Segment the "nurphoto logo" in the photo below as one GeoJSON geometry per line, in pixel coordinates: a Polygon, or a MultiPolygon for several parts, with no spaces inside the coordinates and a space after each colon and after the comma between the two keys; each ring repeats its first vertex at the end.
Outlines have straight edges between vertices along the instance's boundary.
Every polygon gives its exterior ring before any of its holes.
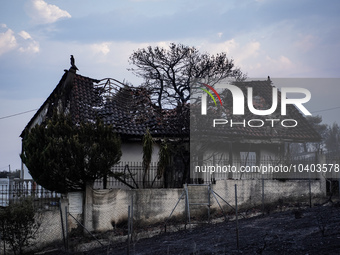
{"type": "MultiPolygon", "coordinates": [[[[268,109],[257,109],[254,107],[253,96],[253,88],[248,86],[246,98],[248,110],[253,114],[259,116],[264,116],[273,114],[277,109],[279,103],[280,103],[281,109],[281,116],[287,116],[287,105],[293,105],[302,113],[306,116],[312,115],[303,104],[307,103],[311,99],[311,95],[310,91],[304,88],[294,87],[281,87],[281,98],[279,97],[278,88],[272,86],[272,106],[268,109]],[[303,96],[299,98],[287,98],[288,94],[293,94],[303,96]],[[279,102],[279,98],[282,100],[279,102]]],[[[218,106],[214,95],[218,98],[221,106],[224,106],[221,97],[217,92],[216,89],[226,89],[232,93],[232,115],[245,115],[245,96],[242,90],[235,85],[227,84],[217,84],[214,88],[207,84],[201,83],[207,88],[199,88],[207,93],[202,93],[201,98],[201,115],[207,115],[207,94],[214,102],[215,106],[218,106]],[[208,90],[211,90],[214,94],[213,94],[208,90]]],[[[253,119],[240,121],[236,122],[231,119],[219,118],[221,119],[213,119],[213,127],[220,125],[224,125],[228,124],[232,127],[238,125],[253,127],[261,127],[266,124],[272,127],[279,123],[284,127],[294,127],[298,125],[297,119],[283,119],[283,120],[274,118],[262,119],[253,119]]]]}

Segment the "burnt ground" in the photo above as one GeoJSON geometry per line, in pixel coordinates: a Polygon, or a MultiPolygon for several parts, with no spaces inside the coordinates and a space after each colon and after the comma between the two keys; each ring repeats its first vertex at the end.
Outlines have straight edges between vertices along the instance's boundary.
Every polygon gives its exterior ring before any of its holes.
{"type": "MultiPolygon", "coordinates": [[[[130,244],[130,254],[138,255],[161,254],[270,254],[340,254],[340,208],[339,203],[326,206],[318,206],[311,208],[296,209],[282,212],[275,212],[268,215],[239,219],[239,249],[237,246],[236,221],[232,221],[201,225],[195,228],[169,233],[165,233],[146,239],[141,239],[130,244]]],[[[120,255],[127,254],[127,242],[115,243],[110,245],[84,252],[78,252],[73,254],[101,255],[114,254],[120,255]]]]}

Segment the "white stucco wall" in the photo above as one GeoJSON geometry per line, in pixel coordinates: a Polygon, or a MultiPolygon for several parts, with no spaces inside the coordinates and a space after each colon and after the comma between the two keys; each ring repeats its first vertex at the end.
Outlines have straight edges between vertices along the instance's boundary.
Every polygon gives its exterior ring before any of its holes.
{"type": "MultiPolygon", "coordinates": [[[[85,223],[88,229],[98,231],[103,231],[112,230],[115,226],[121,222],[127,221],[128,206],[133,207],[133,216],[135,221],[141,224],[151,224],[159,222],[164,222],[170,214],[178,201],[179,202],[172,217],[185,216],[185,198],[179,199],[183,193],[184,189],[150,189],[128,190],[117,189],[105,190],[95,190],[89,189],[86,195],[88,201],[86,207],[89,212],[85,218],[85,223]]],[[[251,208],[262,204],[262,180],[222,180],[211,186],[215,192],[232,206],[235,206],[235,183],[237,186],[238,207],[242,208],[251,208]]],[[[288,181],[266,180],[264,183],[264,204],[277,203],[280,198],[285,202],[289,202],[302,201],[308,204],[309,198],[309,182],[305,180],[292,180],[288,181]]],[[[208,198],[208,186],[204,185],[197,186],[188,186],[188,194],[190,203],[207,203],[209,200],[211,204],[211,209],[220,210],[219,206],[214,196],[210,194],[210,198],[208,198]]],[[[312,199],[326,197],[325,179],[320,180],[312,180],[310,183],[312,199]]],[[[201,214],[206,214],[207,207],[190,205],[190,215],[201,214]]],[[[228,211],[232,211],[232,208],[219,198],[219,203],[228,211]]]]}
{"type": "MultiPolygon", "coordinates": [[[[129,142],[127,143],[122,143],[121,148],[122,152],[122,156],[120,162],[142,162],[143,152],[142,147],[142,143],[140,142],[129,142]]],[[[152,162],[158,162],[158,155],[160,148],[158,144],[154,144],[153,154],[152,158],[152,162]]],[[[32,177],[29,173],[27,168],[23,163],[22,165],[22,178],[25,179],[32,179],[32,177]]]]}
{"type": "MultiPolygon", "coordinates": [[[[141,142],[129,142],[127,143],[122,143],[121,147],[122,153],[121,162],[142,162],[143,153],[142,144],[141,142]]],[[[158,144],[154,144],[152,160],[150,161],[155,162],[159,161],[158,160],[159,146],[158,144]]]]}

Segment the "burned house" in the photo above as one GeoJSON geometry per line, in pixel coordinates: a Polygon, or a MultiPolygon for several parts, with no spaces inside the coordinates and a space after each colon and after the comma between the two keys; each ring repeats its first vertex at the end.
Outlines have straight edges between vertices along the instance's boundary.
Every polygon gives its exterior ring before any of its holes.
{"type": "MultiPolygon", "coordinates": [[[[283,169],[278,169],[277,173],[260,174],[260,170],[268,170],[268,166],[283,166],[294,156],[290,151],[290,145],[294,143],[304,143],[318,141],[322,138],[312,127],[295,104],[281,104],[282,91],[273,86],[272,81],[267,80],[237,82],[232,85],[243,97],[239,104],[234,103],[236,93],[227,89],[211,92],[211,97],[219,96],[216,100],[205,96],[203,104],[202,99],[206,90],[198,89],[193,93],[195,99],[191,103],[190,127],[191,155],[191,178],[196,179],[196,182],[203,182],[219,179],[236,179],[259,178],[289,178],[293,176],[281,175],[283,169]],[[239,171],[245,169],[250,171],[239,171]],[[251,95],[248,94],[251,89],[251,95]]],[[[199,84],[202,88],[205,84],[199,84]]],[[[289,87],[284,89],[289,91],[289,87]]]]}
{"type": "MultiPolygon", "coordinates": [[[[51,117],[54,111],[71,116],[73,123],[94,122],[100,119],[104,124],[112,126],[115,133],[120,136],[122,143],[121,148],[122,152],[121,163],[112,170],[118,172],[123,172],[129,187],[139,188],[138,182],[142,180],[142,139],[148,129],[154,140],[151,169],[147,187],[182,187],[183,183],[194,182],[205,182],[218,179],[228,179],[259,178],[259,174],[255,172],[247,173],[239,172],[240,166],[260,166],[264,164],[282,165],[289,155],[289,144],[311,142],[320,140],[320,136],[311,126],[299,110],[293,104],[288,104],[283,117],[281,106],[281,91],[277,90],[277,94],[273,96],[274,86],[270,80],[237,82],[235,84],[245,97],[241,107],[233,104],[233,94],[228,90],[223,90],[219,95],[219,105],[209,99],[205,111],[202,115],[201,96],[191,98],[190,112],[188,105],[167,109],[161,109],[152,102],[152,93],[144,87],[133,87],[110,78],[100,80],[87,77],[77,74],[77,68],[73,65],[64,74],[53,91],[26,126],[25,131],[51,117]],[[172,145],[171,159],[168,167],[160,173],[157,168],[161,145],[164,141],[172,145]],[[196,172],[206,166],[210,167],[227,166],[238,169],[227,173],[215,173],[206,175],[207,171],[196,172]],[[277,106],[270,114],[262,115],[254,114],[254,110],[261,111],[272,109],[274,96],[277,96],[277,106]],[[251,102],[253,107],[253,111],[249,110],[247,94],[248,88],[252,88],[251,102]],[[243,108],[243,114],[239,115],[233,113],[237,107],[243,108]]],[[[275,178],[272,173],[266,177],[275,178]]],[[[28,171],[23,164],[23,171],[28,171]]],[[[116,187],[118,182],[109,187],[116,187]]],[[[122,188],[127,185],[117,185],[122,188]]],[[[24,140],[24,131],[21,136],[24,140]]]]}
{"type": "MultiPolygon", "coordinates": [[[[171,164],[175,164],[176,168],[169,166],[165,174],[161,174],[157,173],[157,167],[158,155],[161,143],[166,141],[170,143],[183,145],[183,151],[188,150],[189,124],[189,110],[177,109],[179,108],[161,110],[152,103],[150,97],[150,93],[147,89],[140,87],[133,87],[110,78],[100,80],[94,79],[77,74],[77,68],[72,65],[70,69],[66,71],[53,91],[36,113],[27,125],[21,136],[24,140],[24,131],[51,118],[54,111],[70,116],[75,125],[82,122],[94,122],[100,119],[104,124],[112,126],[114,131],[121,139],[121,146],[122,156],[120,162],[113,171],[124,172],[126,177],[125,181],[133,186],[140,181],[142,169],[142,138],[148,129],[153,138],[154,142],[152,158],[153,167],[150,171],[149,182],[148,187],[157,179],[157,187],[164,187],[174,185],[182,185],[185,177],[185,161],[183,164],[183,155],[178,154],[174,154],[171,159],[171,164]],[[133,176],[134,181],[129,177],[133,176]]],[[[28,172],[25,166],[23,165],[24,172],[28,172]]],[[[117,182],[111,183],[113,188],[117,182]]],[[[189,153],[184,153],[187,159],[189,153]]]]}

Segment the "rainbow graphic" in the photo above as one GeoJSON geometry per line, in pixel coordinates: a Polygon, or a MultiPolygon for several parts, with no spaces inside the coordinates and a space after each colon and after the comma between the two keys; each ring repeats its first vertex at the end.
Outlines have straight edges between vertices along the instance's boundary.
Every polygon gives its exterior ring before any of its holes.
{"type": "MultiPolygon", "coordinates": [[[[212,86],[202,83],[205,86],[213,92],[217,97],[221,105],[222,107],[223,105],[221,99],[218,93],[217,92],[212,86]]],[[[217,105],[217,103],[214,97],[211,92],[208,91],[208,90],[204,88],[199,88],[202,90],[206,92],[213,100],[215,104],[216,107],[217,105]]]]}

